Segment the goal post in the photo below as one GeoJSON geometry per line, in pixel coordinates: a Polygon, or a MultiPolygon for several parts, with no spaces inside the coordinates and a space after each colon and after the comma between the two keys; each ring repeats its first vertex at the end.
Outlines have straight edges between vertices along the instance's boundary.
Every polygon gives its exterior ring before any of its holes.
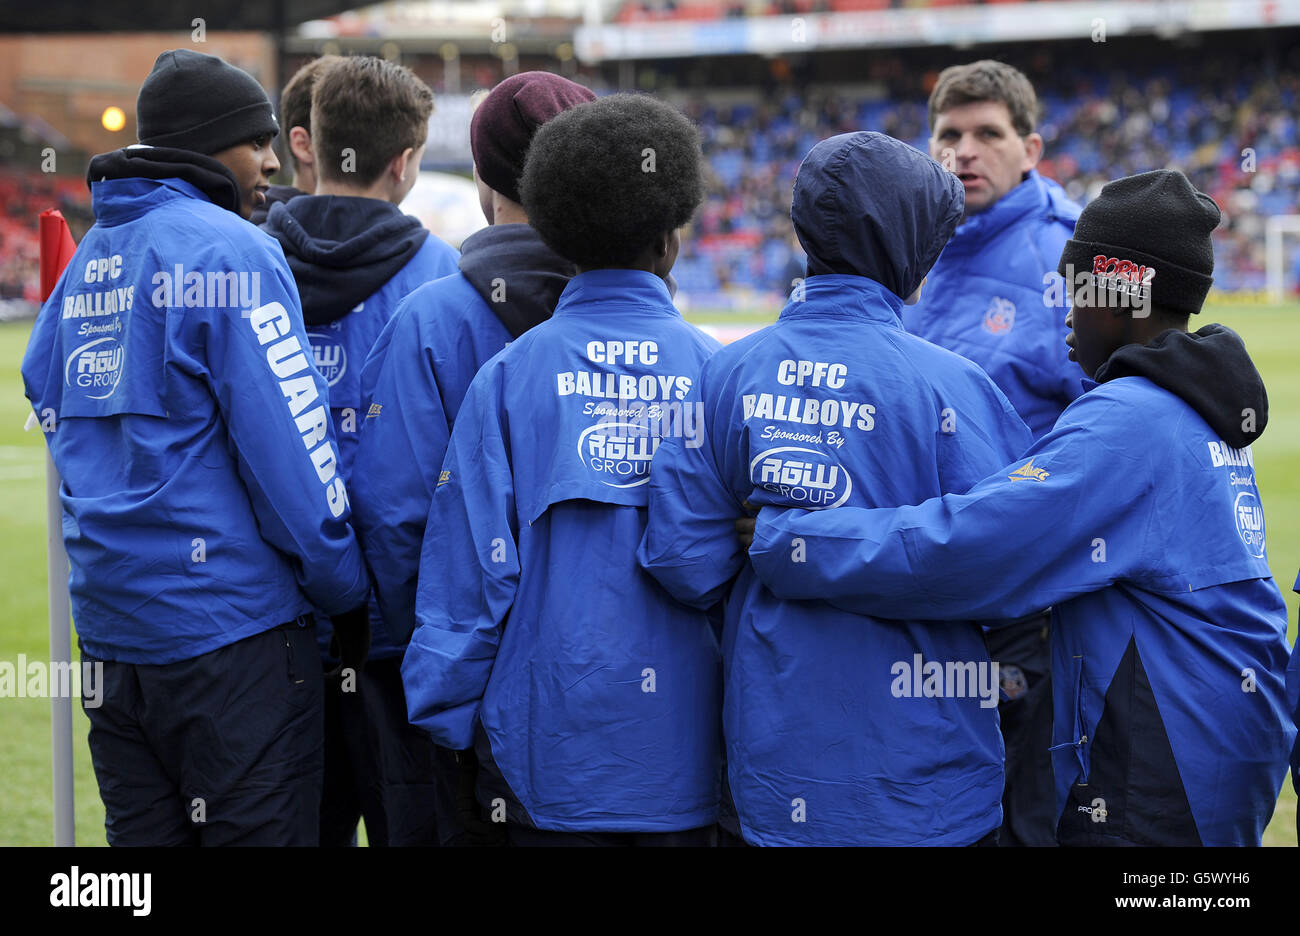
{"type": "Polygon", "coordinates": [[[1265,267],[1268,297],[1271,302],[1280,303],[1286,300],[1285,286],[1287,257],[1284,248],[1284,235],[1289,233],[1300,235],[1300,214],[1274,215],[1267,218],[1265,227],[1266,247],[1265,267]]]}

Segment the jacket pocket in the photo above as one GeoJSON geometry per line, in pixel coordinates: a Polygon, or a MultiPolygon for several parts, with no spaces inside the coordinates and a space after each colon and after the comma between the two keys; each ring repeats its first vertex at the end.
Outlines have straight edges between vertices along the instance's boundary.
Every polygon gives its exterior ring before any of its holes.
{"type": "Polygon", "coordinates": [[[1054,752],[1068,748],[1072,749],[1079,774],[1073,783],[1084,784],[1088,782],[1090,767],[1090,746],[1091,740],[1088,735],[1088,712],[1086,698],[1084,657],[1076,654],[1071,661],[1071,689],[1073,693],[1071,739],[1054,745],[1049,749],[1054,752]]]}

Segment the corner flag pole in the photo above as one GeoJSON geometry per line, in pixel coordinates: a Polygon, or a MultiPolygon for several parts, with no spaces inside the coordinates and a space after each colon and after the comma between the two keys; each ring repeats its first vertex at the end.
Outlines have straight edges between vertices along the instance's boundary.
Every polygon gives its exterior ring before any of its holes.
{"type": "MultiPolygon", "coordinates": [[[[59,496],[61,480],[47,448],[46,456],[47,530],[49,625],[50,660],[52,664],[71,663],[70,599],[68,589],[69,565],[62,534],[62,508],[59,496]]],[[[63,696],[52,694],[52,763],[55,846],[75,846],[75,819],[73,777],[73,742],[72,738],[73,702],[70,694],[63,696]]]]}
{"type": "MultiPolygon", "coordinates": [[[[59,495],[61,481],[47,444],[46,449],[47,540],[47,577],[50,661],[55,664],[72,664],[70,598],[68,590],[69,564],[62,533],[63,512],[59,495]]],[[[75,825],[72,723],[73,719],[72,698],[51,693],[51,726],[54,823],[53,836],[55,846],[75,846],[75,825]]],[[[66,221],[59,211],[51,209],[40,214],[40,295],[42,303],[46,301],[75,251],[75,245],[66,221]]],[[[43,414],[31,414],[27,426],[39,425],[43,414]]]]}

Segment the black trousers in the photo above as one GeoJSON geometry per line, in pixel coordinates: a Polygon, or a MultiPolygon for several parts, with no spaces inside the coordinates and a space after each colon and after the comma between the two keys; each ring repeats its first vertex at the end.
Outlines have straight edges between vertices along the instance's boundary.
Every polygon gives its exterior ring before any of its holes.
{"type": "Polygon", "coordinates": [[[1052,700],[1049,634],[1050,614],[1042,614],[1008,626],[989,630],[986,635],[991,659],[998,662],[1002,686],[1017,694],[1014,699],[999,701],[999,712],[1004,743],[1006,776],[1003,800],[1004,816],[999,838],[1000,846],[1056,846],[1056,800],[1050,749],[1052,736],[1052,700]]]}
{"type": "Polygon", "coordinates": [[[184,661],[159,666],[103,661],[81,650],[83,661],[103,663],[103,695],[99,707],[83,707],[90,721],[89,748],[106,816],[107,841],[114,846],[316,845],[318,838],[318,808],[322,779],[323,728],[320,662],[311,618],[304,618],[184,661]]]}
{"type": "Polygon", "coordinates": [[[505,844],[504,824],[481,823],[473,796],[474,773],[461,763],[471,757],[438,746],[427,734],[409,723],[398,657],[369,661],[350,687],[337,677],[325,677],[325,782],[320,807],[321,846],[345,846],[353,843],[358,820],[364,819],[370,847],[505,844]]]}

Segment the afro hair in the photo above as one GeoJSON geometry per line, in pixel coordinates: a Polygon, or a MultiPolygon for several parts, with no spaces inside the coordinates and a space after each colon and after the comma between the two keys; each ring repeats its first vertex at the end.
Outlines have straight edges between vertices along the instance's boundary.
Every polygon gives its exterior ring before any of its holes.
{"type": "Polygon", "coordinates": [[[703,197],[703,167],[698,131],[689,119],[671,105],[647,95],[622,93],[578,105],[550,119],[537,132],[529,148],[520,185],[522,203],[530,222],[548,246],[583,269],[628,266],[658,237],[689,223],[703,197]]]}

